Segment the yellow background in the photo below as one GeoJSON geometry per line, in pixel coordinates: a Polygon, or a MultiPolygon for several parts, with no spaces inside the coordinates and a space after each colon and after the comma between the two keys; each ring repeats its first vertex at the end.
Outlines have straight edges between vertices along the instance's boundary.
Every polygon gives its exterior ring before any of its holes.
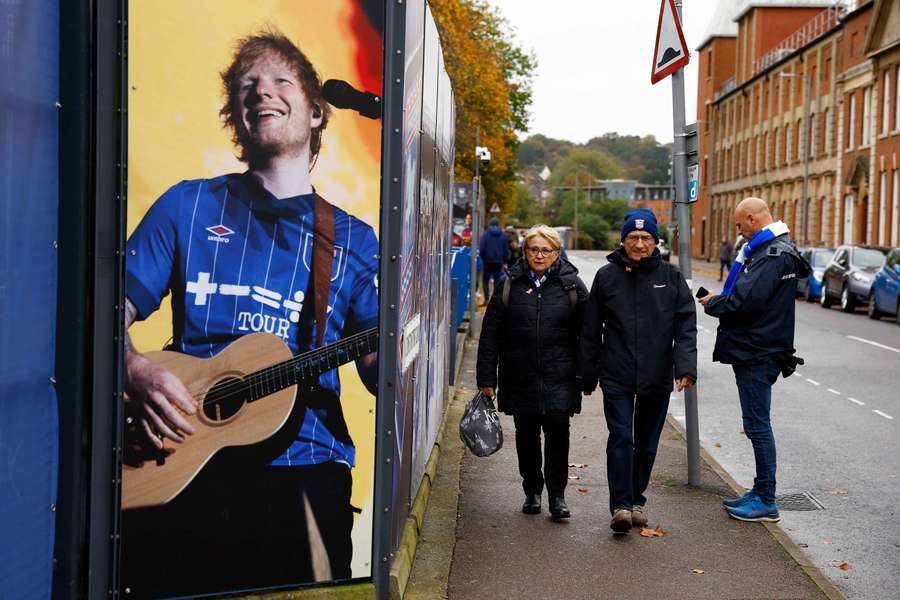
{"type": "MultiPolygon", "coordinates": [[[[362,90],[354,58],[360,49],[349,25],[354,6],[349,0],[309,1],[287,0],[132,0],[129,4],[128,107],[128,230],[130,234],[152,203],[169,187],[182,180],[212,177],[247,170],[236,158],[229,129],[224,129],[218,113],[223,101],[220,73],[230,63],[235,41],[266,26],[275,27],[300,46],[315,66],[322,81],[332,78],[341,79],[362,90]]],[[[311,178],[316,190],[325,198],[378,230],[381,122],[360,117],[355,112],[335,109],[324,133],[322,149],[311,178]]],[[[368,576],[371,538],[371,507],[373,490],[375,398],[362,386],[353,364],[340,368],[344,414],[357,450],[351,503],[365,510],[355,521],[353,576],[368,576]]],[[[146,351],[162,348],[171,337],[171,311],[168,297],[155,315],[130,329],[136,348],[146,351]]],[[[367,51],[382,53],[381,47],[367,51]]]]}

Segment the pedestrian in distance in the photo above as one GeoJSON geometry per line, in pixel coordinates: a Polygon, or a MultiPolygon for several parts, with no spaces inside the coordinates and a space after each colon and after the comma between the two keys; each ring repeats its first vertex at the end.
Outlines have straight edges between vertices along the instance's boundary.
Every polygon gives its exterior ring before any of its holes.
{"type": "Polygon", "coordinates": [[[729,515],[738,520],[777,522],[780,518],[776,498],[776,448],[770,417],[772,387],[780,373],[789,375],[798,361],[794,356],[795,300],[797,278],[808,276],[809,266],[799,255],[790,237],[787,225],[774,219],[763,199],[749,197],[738,203],[734,213],[736,225],[746,242],[730,272],[721,294],[707,295],[699,300],[707,314],[720,319],[713,356],[714,361],[732,365],[740,401],[744,430],[753,447],[756,471],[753,488],[740,498],[723,501],[729,515]]]}
{"type": "Polygon", "coordinates": [[[723,237],[720,244],[719,251],[720,268],[718,281],[723,281],[723,272],[728,273],[731,269],[733,253],[733,249],[732,244],[728,242],[727,238],[723,237]]]}
{"type": "Polygon", "coordinates": [[[479,243],[479,252],[484,265],[482,277],[483,292],[486,303],[490,298],[489,282],[494,281],[495,290],[504,277],[504,272],[510,261],[511,254],[507,235],[501,230],[498,219],[494,218],[490,222],[489,226],[485,231],[479,243]]]}
{"type": "Polygon", "coordinates": [[[522,513],[538,515],[541,511],[541,495],[545,484],[548,492],[550,514],[555,520],[571,517],[564,495],[568,477],[569,425],[571,416],[581,411],[581,400],[576,378],[578,343],[587,291],[574,265],[559,257],[561,242],[558,232],[544,225],[536,225],[527,232],[524,241],[526,260],[513,265],[500,291],[491,298],[483,320],[477,359],[477,385],[485,395],[492,397],[496,394],[499,410],[513,416],[519,470],[525,495],[522,513]],[[541,430],[544,434],[544,451],[541,455],[541,430]]]}
{"type": "Polygon", "coordinates": [[[593,282],[585,313],[581,339],[581,387],[587,396],[599,385],[602,390],[605,416],[609,431],[606,454],[611,527],[615,533],[626,533],[633,527],[647,526],[646,493],[673,386],[680,391],[693,385],[697,378],[696,345],[696,311],[690,289],[677,267],[661,260],[657,244],[659,240],[656,219],[651,210],[639,208],[626,213],[621,234],[622,245],[608,257],[609,263],[598,270],[593,282]]]}
{"type": "Polygon", "coordinates": [[[511,267],[521,260],[523,257],[523,252],[522,248],[519,243],[518,237],[514,236],[509,240],[510,257],[508,265],[511,267]]]}

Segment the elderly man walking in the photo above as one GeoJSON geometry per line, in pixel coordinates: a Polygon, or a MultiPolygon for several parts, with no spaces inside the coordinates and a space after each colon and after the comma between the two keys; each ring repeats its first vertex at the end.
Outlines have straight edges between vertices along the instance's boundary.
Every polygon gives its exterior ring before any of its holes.
{"type": "Polygon", "coordinates": [[[626,214],[621,234],[622,246],[610,255],[608,264],[599,269],[594,279],[585,313],[580,349],[582,389],[588,395],[600,384],[603,394],[604,410],[609,432],[607,448],[607,469],[612,519],[610,526],[615,533],[626,533],[634,526],[641,527],[647,524],[645,492],[650,478],[674,380],[679,391],[694,384],[697,377],[696,350],[696,308],[685,280],[676,267],[660,259],[656,218],[650,210],[639,208],[626,214]]]}
{"type": "Polygon", "coordinates": [[[738,520],[778,522],[780,517],[776,500],[776,448],[770,417],[772,387],[780,372],[788,376],[797,362],[794,357],[795,299],[797,278],[808,276],[810,266],[799,255],[790,237],[787,224],[774,220],[764,200],[750,197],[737,204],[734,215],[738,230],[747,242],[737,257],[720,295],[708,295],[700,299],[706,313],[720,320],[713,355],[714,361],[732,365],[739,394],[744,430],[753,447],[756,471],[753,488],[740,498],[722,501],[729,515],[738,520]]]}

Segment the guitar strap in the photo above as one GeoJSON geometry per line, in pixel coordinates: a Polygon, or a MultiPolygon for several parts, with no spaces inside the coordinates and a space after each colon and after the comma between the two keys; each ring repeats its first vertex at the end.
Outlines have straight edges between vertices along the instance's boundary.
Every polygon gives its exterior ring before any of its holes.
{"type": "Polygon", "coordinates": [[[318,194],[315,194],[314,207],[314,233],[313,260],[313,285],[316,328],[316,347],[320,349],[323,345],[333,262],[335,251],[335,216],[334,207],[318,194]]]}

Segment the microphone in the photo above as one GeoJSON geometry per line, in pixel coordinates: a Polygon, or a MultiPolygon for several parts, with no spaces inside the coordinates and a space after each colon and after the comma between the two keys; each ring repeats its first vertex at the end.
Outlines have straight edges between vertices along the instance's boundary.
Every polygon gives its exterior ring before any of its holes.
{"type": "Polygon", "coordinates": [[[337,108],[355,110],[361,115],[373,119],[379,119],[382,115],[381,98],[369,92],[360,92],[344,80],[329,79],[324,84],[322,89],[325,100],[337,108]]]}

